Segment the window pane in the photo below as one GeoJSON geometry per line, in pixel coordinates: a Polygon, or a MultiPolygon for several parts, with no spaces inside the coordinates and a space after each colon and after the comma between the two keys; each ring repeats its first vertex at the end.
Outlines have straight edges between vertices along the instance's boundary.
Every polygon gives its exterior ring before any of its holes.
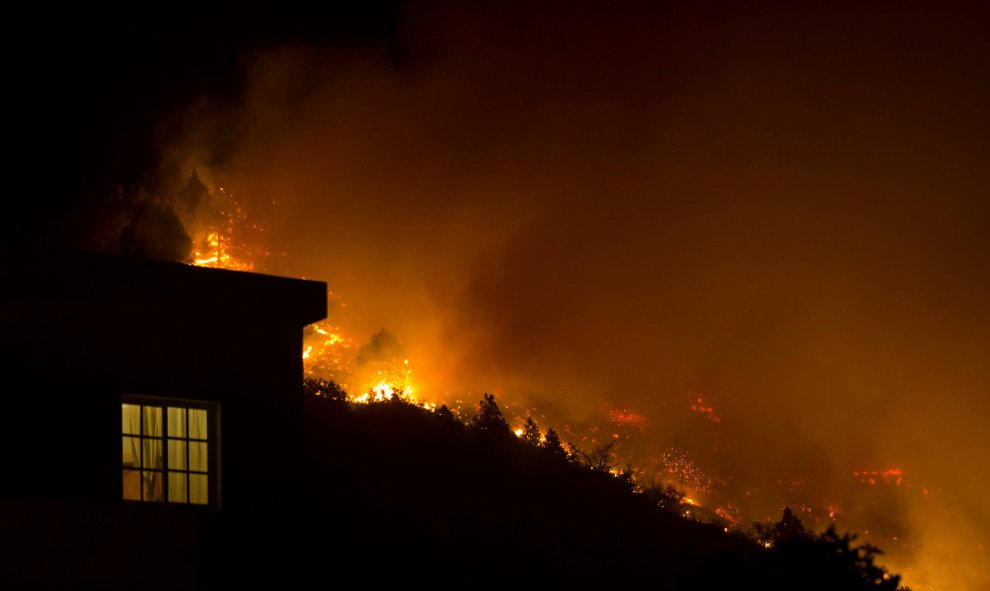
{"type": "Polygon", "coordinates": [[[194,439],[207,439],[207,411],[204,409],[194,409],[190,408],[188,411],[188,424],[189,438],[194,439]]]}
{"type": "Polygon", "coordinates": [[[162,432],[161,424],[162,422],[162,411],[161,407],[149,406],[143,406],[143,418],[144,422],[143,429],[143,434],[147,436],[162,437],[162,432]]]}
{"type": "Polygon", "coordinates": [[[189,470],[204,472],[208,472],[207,443],[190,441],[189,444],[189,470]]]}
{"type": "Polygon", "coordinates": [[[123,498],[129,500],[141,500],[141,485],[140,474],[138,470],[133,470],[123,469],[123,498]]]}
{"type": "Polygon", "coordinates": [[[189,502],[195,504],[208,504],[208,479],[207,475],[189,474],[189,502]]]}
{"type": "Polygon", "coordinates": [[[140,454],[140,438],[124,436],[122,439],[122,460],[124,467],[137,467],[139,462],[140,454]]]}
{"type": "Polygon", "coordinates": [[[185,437],[186,429],[186,409],[182,408],[168,407],[167,411],[168,433],[169,437],[185,437]]]}
{"type": "Polygon", "coordinates": [[[162,485],[162,473],[157,471],[142,471],[142,478],[144,498],[145,501],[159,502],[163,502],[162,485]]]}
{"type": "Polygon", "coordinates": [[[122,421],[122,498],[129,500],[163,503],[190,503],[209,506],[211,500],[209,470],[212,463],[209,456],[212,448],[208,438],[215,436],[209,422],[216,420],[212,408],[190,408],[178,400],[145,400],[136,397],[121,405],[122,421]]]}
{"type": "Polygon", "coordinates": [[[140,434],[140,405],[128,404],[122,404],[122,433],[127,434],[132,434],[136,435],[140,434]]]}
{"type": "Polygon", "coordinates": [[[180,440],[168,439],[168,467],[171,469],[186,469],[186,444],[185,440],[180,440]]]}
{"type": "Polygon", "coordinates": [[[142,438],[142,465],[144,468],[161,469],[162,465],[162,445],[160,439],[142,438]]]}
{"type": "Polygon", "coordinates": [[[168,488],[168,498],[169,502],[187,502],[187,475],[182,472],[169,471],[168,476],[169,483],[168,488]]]}

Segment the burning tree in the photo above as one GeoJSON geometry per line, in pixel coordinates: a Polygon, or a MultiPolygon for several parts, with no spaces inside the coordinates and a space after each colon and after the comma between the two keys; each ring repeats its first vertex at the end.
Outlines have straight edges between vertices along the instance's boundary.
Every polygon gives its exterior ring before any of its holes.
{"type": "Polygon", "coordinates": [[[397,339],[386,330],[381,329],[371,337],[367,343],[358,350],[356,361],[357,368],[355,372],[357,379],[362,383],[372,384],[367,393],[354,400],[360,402],[390,400],[395,396],[411,397],[413,390],[410,380],[411,372],[408,367],[409,363],[405,356],[405,351],[397,339]]]}
{"type": "Polygon", "coordinates": [[[234,196],[222,187],[211,190],[200,179],[194,170],[187,182],[174,199],[176,207],[193,242],[193,264],[228,269],[249,271],[255,268],[254,258],[270,254],[260,246],[263,229],[259,224],[250,222],[247,213],[234,196]]]}

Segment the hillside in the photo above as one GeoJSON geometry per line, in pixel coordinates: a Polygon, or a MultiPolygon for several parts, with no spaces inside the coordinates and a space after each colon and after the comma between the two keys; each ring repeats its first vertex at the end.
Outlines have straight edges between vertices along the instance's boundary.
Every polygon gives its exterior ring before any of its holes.
{"type": "Polygon", "coordinates": [[[331,398],[307,395],[305,476],[299,504],[249,523],[226,523],[214,575],[225,581],[285,583],[345,579],[375,588],[601,588],[646,587],[658,589],[896,589],[897,577],[884,580],[868,553],[850,549],[850,538],[814,536],[787,513],[781,523],[763,528],[769,550],[748,535],[682,517],[676,503],[656,491],[636,491],[629,481],[516,438],[499,419],[463,424],[447,412],[431,412],[400,402],[354,405],[331,398]]]}

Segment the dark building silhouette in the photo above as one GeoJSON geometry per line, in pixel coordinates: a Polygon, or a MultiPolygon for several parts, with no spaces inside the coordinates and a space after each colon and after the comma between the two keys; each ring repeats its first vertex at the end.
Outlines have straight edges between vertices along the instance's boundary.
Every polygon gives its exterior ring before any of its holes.
{"type": "Polygon", "coordinates": [[[212,563],[218,524],[234,516],[273,514],[269,508],[290,505],[297,496],[302,445],[302,328],[326,316],[325,283],[198,267],[169,262],[76,252],[17,257],[5,254],[2,295],[3,367],[0,434],[0,587],[189,588],[201,586],[212,563]]]}

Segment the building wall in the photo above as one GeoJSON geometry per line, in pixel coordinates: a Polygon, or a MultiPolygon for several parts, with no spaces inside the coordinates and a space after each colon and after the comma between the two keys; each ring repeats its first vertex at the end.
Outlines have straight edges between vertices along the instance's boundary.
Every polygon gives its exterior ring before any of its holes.
{"type": "Polygon", "coordinates": [[[21,306],[20,329],[6,333],[17,346],[7,352],[13,371],[5,374],[4,401],[9,417],[20,417],[4,430],[3,457],[18,467],[17,475],[1,485],[6,492],[64,498],[115,499],[120,498],[120,396],[127,394],[214,401],[220,404],[223,504],[253,503],[260,499],[271,499],[283,489],[278,475],[289,469],[299,454],[301,424],[302,328],[259,320],[157,311],[154,315],[137,303],[129,308],[99,303],[50,300],[21,306]]]}
{"type": "MultiPolygon", "coordinates": [[[[0,538],[7,547],[0,550],[8,565],[0,571],[0,588],[197,588],[221,579],[225,555],[240,552],[237,532],[277,530],[280,509],[290,505],[299,493],[299,470],[302,447],[302,327],[299,317],[287,317],[283,308],[267,314],[248,293],[236,292],[242,299],[199,296],[195,275],[182,268],[180,286],[163,292],[133,288],[125,283],[96,288],[50,282],[20,283],[5,291],[0,311],[3,331],[1,355],[7,368],[0,377],[0,403],[3,419],[0,428],[0,538]],[[122,500],[121,401],[126,394],[217,402],[219,409],[219,470],[210,469],[220,483],[220,507],[168,505],[122,500]]],[[[277,279],[264,280],[278,288],[277,279]]]]}

